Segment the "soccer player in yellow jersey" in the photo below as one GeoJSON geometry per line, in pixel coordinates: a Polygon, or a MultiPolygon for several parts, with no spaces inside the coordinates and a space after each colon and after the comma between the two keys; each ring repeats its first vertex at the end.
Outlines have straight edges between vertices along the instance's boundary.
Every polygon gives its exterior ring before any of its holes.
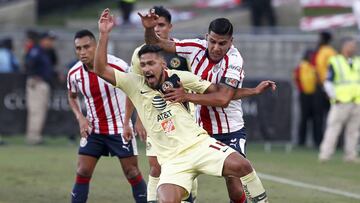
{"type": "Polygon", "coordinates": [[[143,72],[143,76],[130,73],[124,73],[113,69],[107,65],[107,46],[110,32],[114,26],[114,20],[110,13],[109,9],[105,9],[101,15],[98,23],[99,29],[99,41],[95,58],[95,71],[97,75],[124,91],[134,104],[145,127],[152,137],[153,145],[162,169],[158,186],[158,194],[159,202],[179,202],[188,196],[193,179],[202,173],[214,176],[234,176],[241,179],[247,196],[254,202],[264,203],[269,201],[260,180],[248,160],[244,158],[237,152],[228,146],[210,137],[205,130],[198,126],[193,118],[184,107],[182,103],[165,101],[160,90],[169,85],[165,81],[177,74],[184,88],[200,93],[206,93],[209,104],[213,106],[224,106],[228,105],[220,96],[217,86],[188,72],[172,70],[165,70],[165,63],[160,53],[161,49],[157,46],[149,45],[144,46],[139,52],[140,64],[143,72]]]}

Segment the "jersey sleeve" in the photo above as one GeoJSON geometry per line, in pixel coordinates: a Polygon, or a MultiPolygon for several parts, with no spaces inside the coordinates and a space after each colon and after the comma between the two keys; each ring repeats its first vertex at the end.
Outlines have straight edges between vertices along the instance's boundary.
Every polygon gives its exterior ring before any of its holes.
{"type": "Polygon", "coordinates": [[[225,56],[226,63],[226,71],[224,75],[221,79],[221,83],[223,83],[229,86],[234,88],[238,88],[242,86],[243,81],[245,74],[244,75],[243,64],[243,59],[238,51],[234,48],[231,48],[235,50],[230,51],[228,55],[225,56]]]}
{"type": "Polygon", "coordinates": [[[204,80],[190,72],[184,71],[178,71],[174,70],[170,71],[171,74],[177,74],[179,77],[181,82],[185,89],[193,91],[197,93],[204,93],[206,90],[211,84],[211,82],[204,80]]]}
{"type": "Polygon", "coordinates": [[[69,71],[67,77],[67,88],[70,92],[75,93],[79,92],[78,91],[77,84],[75,78],[75,74],[71,74],[70,75],[71,71],[69,71]]]}
{"type": "Polygon", "coordinates": [[[138,75],[133,73],[127,73],[114,69],[114,71],[116,83],[115,87],[120,88],[126,95],[130,97],[131,95],[139,89],[137,85],[138,84],[144,81],[139,81],[141,77],[141,76],[138,75]]]}
{"type": "Polygon", "coordinates": [[[119,71],[125,72],[129,72],[130,68],[128,64],[124,61],[121,59],[111,55],[108,55],[108,65],[113,68],[119,71]]]}
{"type": "Polygon", "coordinates": [[[138,55],[138,53],[142,46],[141,46],[137,48],[136,48],[133,53],[131,60],[131,72],[135,73],[136,74],[142,75],[142,72],[140,66],[140,61],[138,55]]]}
{"type": "Polygon", "coordinates": [[[206,50],[206,42],[205,40],[195,39],[184,39],[186,40],[175,41],[176,50],[176,54],[185,58],[189,61],[193,61],[191,60],[195,57],[196,53],[202,50],[206,50]]]}

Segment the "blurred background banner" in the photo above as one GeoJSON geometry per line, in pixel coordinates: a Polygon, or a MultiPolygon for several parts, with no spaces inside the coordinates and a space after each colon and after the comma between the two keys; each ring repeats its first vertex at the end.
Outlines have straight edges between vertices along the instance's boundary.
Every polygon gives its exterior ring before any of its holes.
{"type": "Polygon", "coordinates": [[[359,2],[356,0],[345,0],[347,1],[341,0],[301,0],[301,5],[303,9],[303,16],[300,20],[300,28],[305,31],[310,31],[321,30],[339,27],[346,27],[353,26],[357,24],[357,20],[356,15],[353,10],[354,5],[359,2]]]}
{"type": "MultiPolygon", "coordinates": [[[[0,107],[0,134],[5,134],[9,135],[14,134],[22,134],[25,132],[26,122],[26,107],[25,84],[25,74],[14,74],[10,73],[8,74],[0,74],[0,80],[4,85],[0,85],[0,96],[1,100],[0,107]]],[[[70,109],[67,99],[67,91],[63,85],[64,88],[54,88],[49,104],[49,109],[44,129],[45,134],[58,135],[70,134],[78,132],[78,126],[73,114],[70,109]]]]}
{"type": "MultiPolygon", "coordinates": [[[[277,80],[278,90],[274,93],[269,91],[259,96],[245,99],[243,101],[243,106],[244,116],[246,123],[246,130],[249,136],[249,140],[270,141],[291,141],[291,131],[292,91],[291,82],[283,80],[277,80]]],[[[0,106],[0,134],[22,134],[25,132],[26,120],[26,113],[25,80],[25,75],[21,74],[0,74],[0,79],[6,86],[0,86],[0,98],[2,98],[0,106]]],[[[67,91],[63,85],[63,88],[54,88],[49,105],[49,110],[44,131],[44,134],[53,135],[58,135],[78,133],[78,125],[70,109],[67,99],[67,91]]],[[[247,79],[244,83],[244,87],[254,87],[262,80],[258,79],[247,79]]]]}

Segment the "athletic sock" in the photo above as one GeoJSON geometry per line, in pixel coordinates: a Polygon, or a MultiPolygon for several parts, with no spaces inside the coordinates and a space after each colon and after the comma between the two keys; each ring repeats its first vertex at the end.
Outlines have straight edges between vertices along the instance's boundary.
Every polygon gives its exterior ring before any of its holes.
{"type": "Polygon", "coordinates": [[[71,202],[74,203],[84,203],[87,201],[89,190],[89,185],[91,178],[92,177],[85,177],[78,175],[77,175],[73,189],[71,193],[71,202]]]}
{"type": "Polygon", "coordinates": [[[146,184],[141,174],[139,174],[139,175],[133,178],[127,180],[131,184],[132,188],[133,197],[134,197],[136,203],[146,203],[147,201],[147,197],[146,184]]]}
{"type": "Polygon", "coordinates": [[[158,177],[154,177],[150,175],[149,176],[147,188],[147,200],[148,202],[153,201],[157,201],[157,186],[159,182],[160,178],[158,177]]]}
{"type": "Polygon", "coordinates": [[[240,178],[242,182],[244,190],[245,193],[252,202],[257,203],[267,203],[269,202],[264,188],[260,180],[255,171],[254,169],[252,172],[240,178]]]}

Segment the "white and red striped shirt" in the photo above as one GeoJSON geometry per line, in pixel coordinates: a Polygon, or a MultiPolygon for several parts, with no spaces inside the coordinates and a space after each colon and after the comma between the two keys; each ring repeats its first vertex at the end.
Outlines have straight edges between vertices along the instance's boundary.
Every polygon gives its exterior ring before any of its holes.
{"type": "MultiPolygon", "coordinates": [[[[67,86],[68,90],[74,93],[81,92],[84,97],[86,106],[87,113],[86,117],[92,126],[92,132],[99,134],[110,135],[121,134],[123,129],[123,121],[125,114],[125,102],[126,96],[120,89],[116,88],[92,72],[87,70],[86,66],[80,61],[79,61],[69,70],[67,78],[67,86]]],[[[128,72],[129,68],[126,62],[112,55],[108,55],[108,63],[111,67],[124,72],[128,72]]]]}
{"type": "MultiPolygon", "coordinates": [[[[218,84],[223,77],[229,78],[239,82],[238,88],[241,88],[244,77],[243,64],[243,59],[239,51],[232,46],[221,61],[215,64],[207,56],[207,41],[198,39],[189,39],[176,42],[176,50],[177,54],[186,58],[190,64],[193,73],[201,77],[202,79],[207,80],[213,83],[218,84]]],[[[237,131],[244,127],[243,113],[241,105],[241,100],[232,100],[227,108],[205,106],[197,105],[196,110],[196,117],[199,124],[211,135],[228,133],[237,131]]]]}

